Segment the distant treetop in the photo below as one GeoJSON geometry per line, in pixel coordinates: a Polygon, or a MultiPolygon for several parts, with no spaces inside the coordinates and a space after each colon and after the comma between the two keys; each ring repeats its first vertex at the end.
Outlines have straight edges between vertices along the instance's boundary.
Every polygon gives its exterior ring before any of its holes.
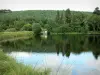
{"type": "Polygon", "coordinates": [[[93,13],[93,14],[100,15],[100,12],[99,7],[96,7],[93,13]]]}
{"type": "Polygon", "coordinates": [[[10,13],[13,12],[9,9],[0,9],[0,13],[10,13]]]}

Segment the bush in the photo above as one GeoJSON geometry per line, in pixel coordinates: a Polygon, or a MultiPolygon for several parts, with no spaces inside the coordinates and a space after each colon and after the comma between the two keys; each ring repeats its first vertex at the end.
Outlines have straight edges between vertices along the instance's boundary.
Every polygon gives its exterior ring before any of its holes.
{"type": "Polygon", "coordinates": [[[48,24],[46,24],[45,23],[44,28],[48,30],[48,32],[51,32],[52,31],[52,27],[48,24]]]}
{"type": "Polygon", "coordinates": [[[6,29],[5,32],[15,32],[17,30],[14,28],[8,28],[10,29],[6,29]]]}
{"type": "Polygon", "coordinates": [[[21,29],[22,31],[26,30],[24,31],[32,31],[32,25],[30,24],[25,24],[21,29]]]}
{"type": "Polygon", "coordinates": [[[41,31],[41,25],[38,23],[33,23],[32,30],[33,31],[35,35],[40,35],[41,31]]]}
{"type": "Polygon", "coordinates": [[[53,29],[53,32],[62,33],[70,32],[72,30],[71,26],[70,28],[68,24],[62,24],[58,27],[53,29]]]}
{"type": "Polygon", "coordinates": [[[15,30],[20,30],[23,26],[25,23],[25,21],[21,20],[19,21],[14,21],[14,27],[17,29],[15,30]]]}

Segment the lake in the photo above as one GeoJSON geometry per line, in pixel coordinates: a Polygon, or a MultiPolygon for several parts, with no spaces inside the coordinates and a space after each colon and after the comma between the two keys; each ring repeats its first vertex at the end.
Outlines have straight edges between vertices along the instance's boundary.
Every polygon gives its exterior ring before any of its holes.
{"type": "Polygon", "coordinates": [[[23,63],[27,65],[32,65],[34,69],[35,68],[41,69],[42,68],[50,68],[51,70],[51,75],[100,75],[100,35],[83,35],[81,34],[77,35],[71,34],[73,35],[51,35],[47,37],[48,36],[42,37],[30,38],[24,39],[20,39],[9,41],[0,42],[0,46],[7,55],[11,56],[17,60],[19,62],[23,63]]]}

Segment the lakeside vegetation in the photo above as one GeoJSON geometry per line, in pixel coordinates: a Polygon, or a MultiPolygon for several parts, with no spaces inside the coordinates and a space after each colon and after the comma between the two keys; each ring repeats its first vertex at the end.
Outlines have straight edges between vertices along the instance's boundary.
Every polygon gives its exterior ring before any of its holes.
{"type": "MultiPolygon", "coordinates": [[[[33,32],[31,31],[20,31],[16,32],[0,32],[0,42],[13,41],[13,40],[24,39],[33,38],[34,36],[33,32]]],[[[72,32],[68,32],[66,33],[51,33],[51,35],[61,35],[62,36],[64,34],[68,35],[69,34],[73,35],[80,34],[81,35],[82,34],[89,35],[94,34],[98,34],[99,36],[100,32],[90,32],[86,33],[72,32]]]]}
{"type": "Polygon", "coordinates": [[[7,32],[13,31],[11,32],[22,31],[32,31],[36,34],[39,34],[40,33],[42,29],[46,29],[49,31],[47,32],[54,33],[67,33],[72,32],[87,33],[91,31],[94,32],[99,32],[100,30],[100,11],[98,7],[97,6],[93,12],[89,12],[75,11],[71,11],[70,9],[64,10],[35,10],[19,11],[14,11],[8,10],[11,11],[12,12],[6,12],[7,10],[1,10],[0,13],[0,30],[1,32],[5,32],[9,31],[7,32]]]}
{"type": "MultiPolygon", "coordinates": [[[[12,40],[23,39],[27,39],[33,37],[34,37],[34,35],[32,31],[19,31],[17,32],[0,32],[0,42],[8,41],[9,39],[9,41],[12,40]]],[[[66,33],[51,33],[51,35],[57,35],[70,34],[76,34],[74,35],[79,34],[87,34],[85,35],[98,34],[99,36],[100,32],[90,32],[86,33],[72,32],[68,32],[66,33]]]]}
{"type": "Polygon", "coordinates": [[[44,70],[45,69],[41,70],[35,68],[34,70],[32,67],[33,66],[25,65],[21,64],[23,63],[17,63],[16,60],[15,60],[12,58],[4,54],[1,50],[0,48],[0,75],[49,75],[49,73],[50,71],[46,69],[44,70]]]}
{"type": "Polygon", "coordinates": [[[29,38],[33,36],[33,32],[29,31],[20,31],[18,32],[0,32],[0,41],[13,40],[17,39],[21,39],[22,37],[22,39],[27,38],[29,38]]]}

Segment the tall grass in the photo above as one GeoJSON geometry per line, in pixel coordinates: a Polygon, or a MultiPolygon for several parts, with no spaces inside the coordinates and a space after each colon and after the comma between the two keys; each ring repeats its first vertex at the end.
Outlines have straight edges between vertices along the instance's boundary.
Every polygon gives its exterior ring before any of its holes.
{"type": "Polygon", "coordinates": [[[49,75],[49,73],[50,71],[46,69],[47,70],[40,70],[34,69],[30,66],[21,64],[22,63],[17,63],[14,59],[6,55],[1,51],[0,52],[0,75],[49,75]]]}
{"type": "Polygon", "coordinates": [[[30,31],[20,31],[18,32],[0,32],[0,41],[12,39],[25,38],[27,38],[32,37],[33,33],[30,31]]]}

